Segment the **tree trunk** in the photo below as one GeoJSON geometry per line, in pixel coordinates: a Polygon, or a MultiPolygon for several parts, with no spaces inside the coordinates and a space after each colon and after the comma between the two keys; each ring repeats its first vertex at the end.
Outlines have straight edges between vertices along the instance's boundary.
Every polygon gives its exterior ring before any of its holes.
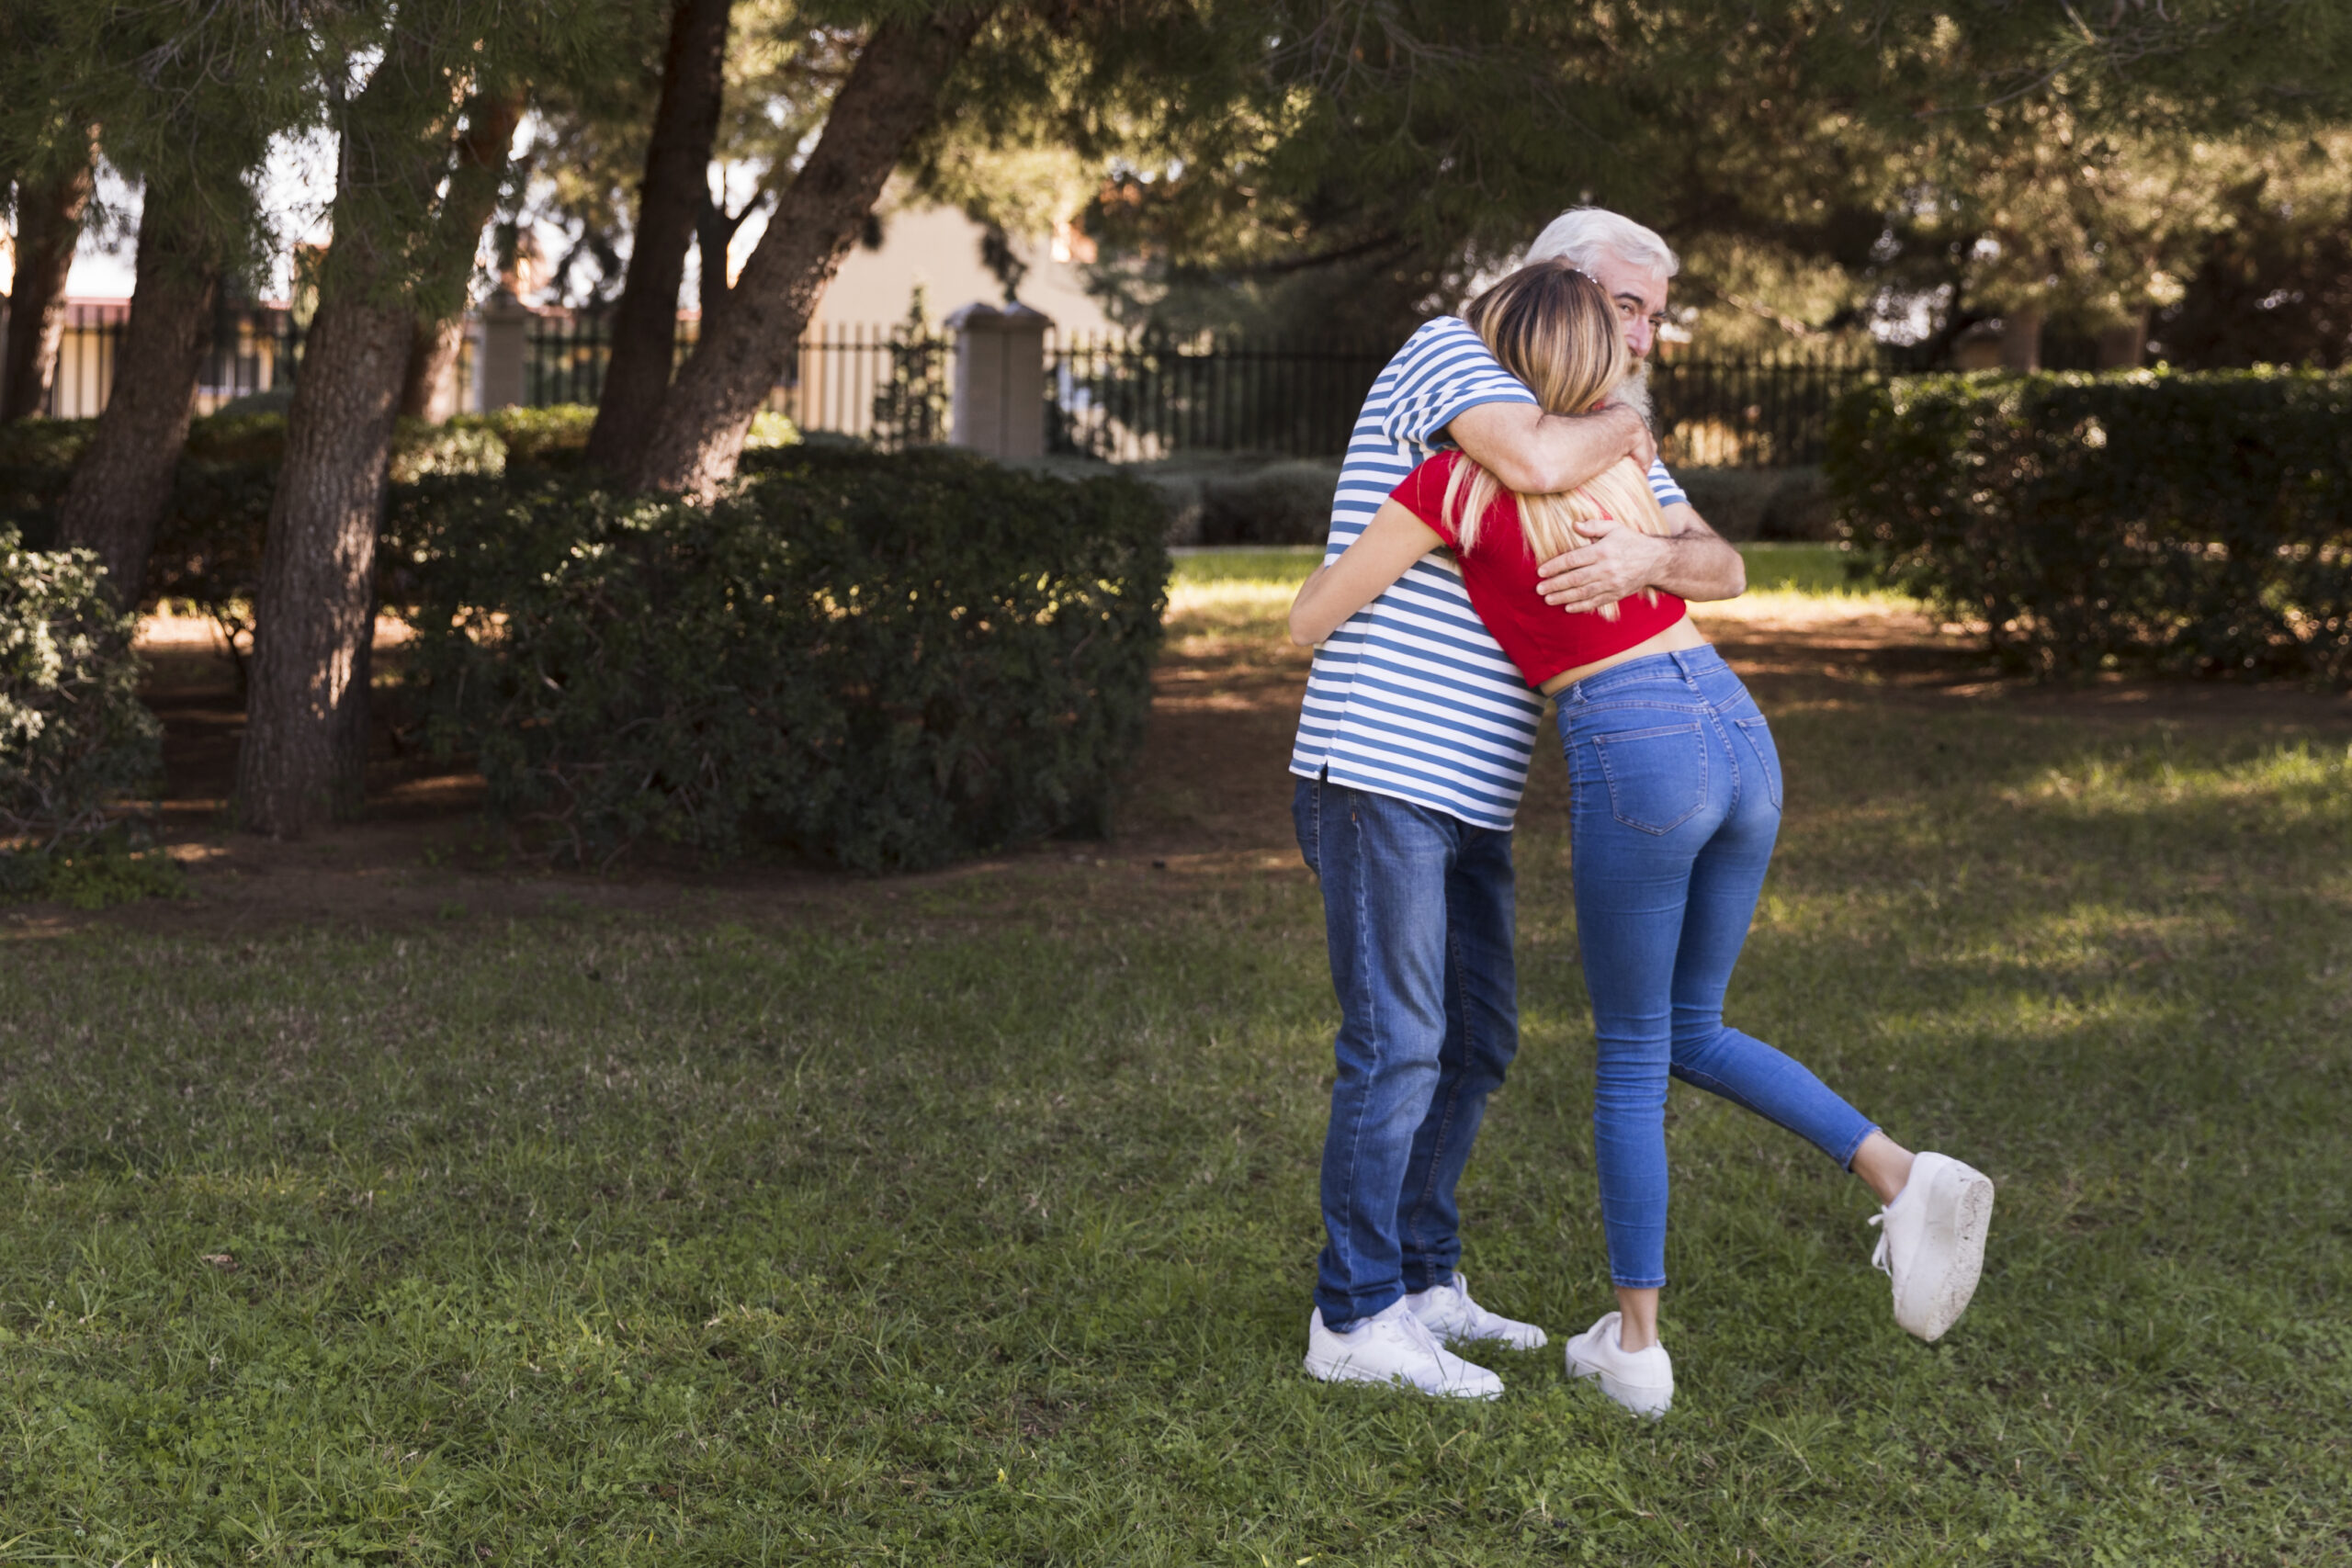
{"type": "MultiPolygon", "coordinates": [[[[288,423],[285,454],[267,525],[234,810],[241,827],[277,838],[298,838],[326,818],[354,818],[364,801],[376,547],[386,498],[390,447],[421,305],[446,314],[472,260],[481,227],[461,231],[467,191],[485,178],[494,191],[499,178],[484,158],[452,168],[445,124],[449,107],[416,60],[386,58],[345,113],[333,236],[288,423]],[[447,176],[451,184],[436,210],[433,193],[447,176]]],[[[476,99],[465,118],[488,150],[496,108],[476,99]]],[[[424,39],[412,36],[409,48],[422,55],[424,39]]]]}
{"type": "Polygon", "coordinates": [[[94,182],[94,168],[86,159],[80,166],[52,180],[19,183],[15,265],[5,351],[0,353],[0,424],[42,413],[47,403],[62,333],[64,290],[94,182]]]}
{"type": "Polygon", "coordinates": [[[2004,311],[2001,346],[2004,369],[2018,373],[2035,371],[2040,369],[2041,341],[2046,313],[2041,304],[2017,305],[2004,311]]]}
{"type": "Polygon", "coordinates": [[[455,173],[434,222],[419,294],[431,304],[444,307],[418,315],[399,410],[401,414],[439,423],[458,412],[456,374],[462,335],[462,318],[482,231],[495,215],[523,107],[521,95],[475,96],[467,106],[464,132],[457,142],[455,173]]]}
{"type": "Polygon", "coordinates": [[[625,474],[636,467],[671,383],[674,357],[676,312],[688,244],[695,236],[697,213],[708,199],[708,164],[721,107],[725,50],[732,0],[677,0],[624,289],[614,319],[610,358],[584,457],[589,466],[625,474]]]}
{"type": "Polygon", "coordinates": [[[312,324],[288,422],[284,461],[268,523],[248,700],[248,723],[239,755],[236,810],[241,826],[276,838],[297,838],[326,818],[355,814],[364,782],[367,649],[372,645],[374,556],[386,489],[390,443],[415,321],[407,307],[372,303],[355,288],[322,304],[312,324]]]}
{"type": "Polygon", "coordinates": [[[910,143],[934,118],[940,92],[984,18],[983,6],[957,14],[876,27],[836,97],[816,147],[774,209],[763,235],[730,292],[723,318],[709,324],[662,404],[639,462],[627,471],[636,489],[682,491],[707,501],[732,476],[750,422],[788,365],[809,315],[910,143]]]}
{"type": "Polygon", "coordinates": [[[138,604],[156,532],[167,507],[190,423],[195,389],[211,333],[220,282],[219,251],[204,231],[201,211],[171,199],[151,184],[140,227],[135,292],[114,373],[112,390],[90,443],[76,464],[60,505],[60,543],[97,551],[126,610],[138,604]]]}
{"type": "Polygon", "coordinates": [[[2144,309],[2128,322],[2102,329],[2098,338],[2098,367],[2103,370],[2137,368],[2143,359],[2148,332],[2149,314],[2144,309]]]}
{"type": "Polygon", "coordinates": [[[464,331],[462,315],[445,319],[418,318],[413,324],[412,346],[398,412],[402,416],[439,423],[458,413],[458,370],[464,331]]]}

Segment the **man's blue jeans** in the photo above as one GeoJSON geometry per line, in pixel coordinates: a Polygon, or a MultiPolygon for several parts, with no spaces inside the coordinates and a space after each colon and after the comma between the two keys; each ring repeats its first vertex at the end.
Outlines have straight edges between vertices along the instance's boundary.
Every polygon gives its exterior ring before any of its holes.
{"type": "Polygon", "coordinates": [[[1724,1024],[1723,1004],[1772,854],[1781,812],[1781,770],[1769,727],[1741,682],[1712,648],[1630,660],[1559,693],[1557,716],[1570,777],[1573,873],[1581,964],[1593,1010],[1598,1051],[1594,1112],[1598,1169],[1612,1282],[1623,1288],[1662,1287],[1668,1185],[1663,1120],[1669,1074],[1745,1107],[1810,1141],[1845,1167],[1875,1125],[1782,1052],[1724,1024]]]}
{"type": "Polygon", "coordinates": [[[1476,828],[1437,810],[1314,779],[1298,782],[1293,807],[1302,855],[1322,884],[1332,978],[1341,1011],[1330,1118],[1322,1164],[1321,1201],[1327,1235],[1314,1298],[1327,1325],[1336,1329],[1451,1278],[1460,1255],[1455,1190],[1487,1104],[1517,1049],[1510,833],[1476,828]]]}

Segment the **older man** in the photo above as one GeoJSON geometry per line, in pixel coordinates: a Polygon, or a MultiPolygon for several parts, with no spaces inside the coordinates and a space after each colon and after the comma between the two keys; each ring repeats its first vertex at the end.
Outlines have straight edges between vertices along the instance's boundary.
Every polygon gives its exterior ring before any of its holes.
{"type": "MultiPolygon", "coordinates": [[[[1542,1346],[1544,1331],[1480,1307],[1462,1274],[1455,1190],[1489,1096],[1517,1050],[1510,834],[1544,707],[1479,620],[1450,558],[1429,556],[1317,649],[1291,765],[1299,843],[1324,892],[1330,960],[1342,1017],[1320,1186],[1325,1231],[1306,1366],[1326,1381],[1398,1382],[1432,1393],[1492,1398],[1501,1380],[1444,1348],[1447,1341],[1542,1346]]],[[[1566,610],[1589,610],[1652,586],[1696,602],[1736,597],[1746,585],[1739,555],[1706,525],[1661,465],[1644,418],[1623,406],[1574,418],[1548,415],[1459,318],[1444,317],[1419,330],[1376,379],[1357,423],[1338,486],[1325,560],[1337,559],[1401,479],[1437,447],[1455,445],[1521,493],[1571,490],[1628,455],[1645,465],[1674,532],[1666,537],[1601,523],[1592,543],[1544,565],[1544,597],[1566,610]]],[[[1635,356],[1650,350],[1679,262],[1657,233],[1615,213],[1584,208],[1561,215],[1537,240],[1529,260],[1562,257],[1596,278],[1615,302],[1635,356]]]]}

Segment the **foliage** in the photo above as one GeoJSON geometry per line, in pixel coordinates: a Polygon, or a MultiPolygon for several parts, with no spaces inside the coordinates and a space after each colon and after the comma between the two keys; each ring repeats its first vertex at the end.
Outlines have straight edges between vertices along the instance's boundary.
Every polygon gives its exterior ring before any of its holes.
{"type": "Polygon", "coordinates": [[[951,396],[948,382],[949,349],[929,310],[926,288],[919,280],[913,287],[907,314],[893,331],[888,348],[890,372],[874,392],[870,404],[871,437],[877,446],[893,448],[942,441],[949,434],[951,396]]]}
{"type": "Polygon", "coordinates": [[[118,821],[92,834],[44,847],[0,852],[0,897],[54,901],[83,911],[94,910],[151,898],[178,899],[190,896],[186,874],[166,850],[148,842],[130,826],[118,821]]]}
{"type": "Polygon", "coordinates": [[[2007,659],[2047,672],[2084,672],[2131,660],[2187,671],[2278,673],[2352,684],[2352,383],[2316,373],[2222,372],[2219,374],[1924,378],[1857,389],[1837,411],[1827,472],[1852,541],[1884,580],[1985,626],[1994,649],[2007,659]]]}
{"type": "Polygon", "coordinates": [[[509,407],[477,414],[459,414],[447,422],[448,428],[484,431],[502,443],[507,463],[567,471],[577,467],[596,413],[593,405],[564,404],[544,407],[509,407]]]}
{"type": "Polygon", "coordinates": [[[161,772],[161,726],[137,698],[142,666],[131,646],[136,619],[115,607],[92,552],[26,550],[13,532],[0,531],[0,838],[39,852],[105,827],[108,808],[153,785],[161,772]]]}
{"type": "Polygon", "coordinates": [[[643,837],[726,854],[768,837],[864,871],[922,866],[1059,829],[1101,830],[1114,781],[1133,755],[1146,711],[1166,571],[1160,507],[1144,486],[1112,477],[1070,484],[939,451],[895,455],[800,449],[758,455],[757,471],[713,509],[619,498],[569,480],[496,488],[456,479],[419,487],[403,501],[390,528],[392,550],[414,564],[417,638],[411,662],[435,742],[475,754],[496,813],[543,830],[560,856],[595,864],[643,837]]]}

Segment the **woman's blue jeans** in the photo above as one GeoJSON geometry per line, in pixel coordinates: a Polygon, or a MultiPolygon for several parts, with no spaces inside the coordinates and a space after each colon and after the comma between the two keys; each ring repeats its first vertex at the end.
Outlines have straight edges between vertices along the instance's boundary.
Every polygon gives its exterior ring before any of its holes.
{"type": "Polygon", "coordinates": [[[1844,1168],[1875,1126],[1792,1057],[1723,1023],[1723,1002],[1770,861],[1781,813],[1781,770],[1769,726],[1741,682],[1712,648],[1646,656],[1611,668],[1557,694],[1560,731],[1570,776],[1573,868],[1579,948],[1599,1043],[1594,1115],[1603,1220],[1613,1282],[1621,1288],[1663,1287],[1668,1187],[1663,1117],[1669,1076],[1720,1095],[1804,1137],[1844,1168]]]}

